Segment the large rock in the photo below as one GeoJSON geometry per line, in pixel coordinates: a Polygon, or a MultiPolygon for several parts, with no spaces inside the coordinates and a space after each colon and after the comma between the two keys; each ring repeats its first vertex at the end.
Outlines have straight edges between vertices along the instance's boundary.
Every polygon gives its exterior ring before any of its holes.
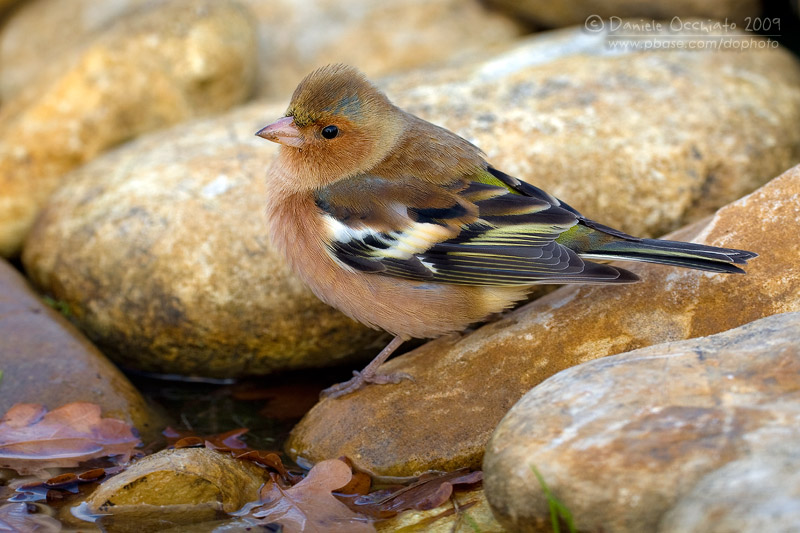
{"type": "Polygon", "coordinates": [[[567,0],[556,2],[544,0],[488,0],[489,3],[542,26],[552,28],[587,23],[587,28],[593,28],[600,18],[607,19],[611,17],[635,19],[644,23],[654,20],[664,19],[675,24],[688,23],[693,18],[699,19],[708,24],[714,19],[736,23],[747,23],[746,17],[754,18],[761,14],[761,0],[709,0],[702,2],[691,0],[653,0],[646,2],[632,2],[628,0],[567,0]]]}
{"type": "Polygon", "coordinates": [[[16,403],[33,403],[40,404],[51,410],[71,402],[91,402],[101,406],[104,417],[116,418],[134,424],[146,443],[155,438],[163,428],[163,422],[150,410],[142,397],[122,373],[57,312],[42,303],[18,272],[5,261],[0,260],[0,368],[3,372],[0,399],[0,413],[4,413],[16,403]]]}
{"type": "Polygon", "coordinates": [[[791,450],[784,450],[778,455],[769,450],[762,454],[747,455],[707,474],[696,483],[692,489],[684,493],[675,505],[665,514],[660,523],[658,533],[729,533],[739,531],[768,531],[772,533],[795,533],[800,523],[800,451],[796,447],[791,450]]]}
{"type": "MultiPolygon", "coordinates": [[[[260,95],[288,98],[297,83],[310,70],[326,63],[343,62],[357,65],[373,76],[485,53],[495,47],[509,44],[522,33],[521,27],[509,18],[489,10],[476,0],[398,0],[388,3],[371,0],[351,0],[346,3],[335,0],[240,0],[250,10],[258,32],[259,75],[258,90],[260,95]]],[[[153,0],[31,0],[13,15],[0,35],[0,99],[8,98],[32,80],[54,57],[88,41],[111,22],[128,16],[153,0]]]]}
{"type": "Polygon", "coordinates": [[[69,177],[69,182],[53,196],[26,245],[24,263],[31,278],[48,293],[68,304],[77,323],[107,354],[125,366],[147,371],[221,378],[268,373],[289,368],[319,367],[339,363],[359,350],[380,348],[371,344],[382,334],[360,325],[319,301],[292,273],[268,242],[264,206],[267,193],[264,175],[278,146],[253,136],[255,131],[283,112],[284,106],[257,104],[218,118],[183,125],[136,141],[90,163],[69,177]]]}
{"type": "Polygon", "coordinates": [[[319,402],[294,429],[286,448],[293,457],[310,462],[346,455],[361,469],[384,475],[407,475],[431,469],[449,470],[462,466],[479,466],[490,433],[510,407],[532,387],[559,371],[586,361],[663,342],[715,334],[773,314],[800,310],[800,278],[797,236],[800,232],[800,211],[796,200],[800,195],[800,167],[795,167],[750,195],[720,210],[709,223],[674,233],[671,238],[756,251],[760,256],[749,263],[746,275],[720,275],[656,265],[627,263],[628,267],[643,278],[640,284],[616,286],[566,286],[462,337],[450,336],[427,344],[384,365],[383,372],[407,372],[415,379],[395,385],[370,386],[343,398],[319,402]]]}
{"type": "Polygon", "coordinates": [[[650,531],[796,531],[800,514],[800,477],[797,473],[800,436],[800,312],[769,317],[715,336],[659,345],[583,364],[555,375],[526,394],[501,421],[488,445],[484,463],[486,492],[496,516],[509,531],[547,531],[550,523],[547,500],[532,469],[536,467],[552,492],[572,512],[577,530],[614,533],[650,531]],[[667,514],[665,527],[658,529],[667,514]]]}
{"type": "Polygon", "coordinates": [[[39,210],[50,193],[62,183],[63,175],[106,149],[145,132],[183,121],[193,116],[218,112],[240,102],[250,94],[255,72],[255,33],[247,14],[239,5],[226,1],[203,1],[176,0],[156,5],[110,26],[85,47],[65,57],[0,109],[0,255],[15,255],[39,210]]]}

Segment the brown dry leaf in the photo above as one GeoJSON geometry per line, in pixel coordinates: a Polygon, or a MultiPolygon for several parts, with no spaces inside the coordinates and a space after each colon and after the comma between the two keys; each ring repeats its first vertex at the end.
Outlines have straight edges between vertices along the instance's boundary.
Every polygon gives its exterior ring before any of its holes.
{"type": "Polygon", "coordinates": [[[0,532],[6,532],[47,533],[56,533],[62,530],[60,522],[54,518],[43,514],[35,513],[33,514],[28,512],[29,504],[21,502],[19,503],[10,503],[0,506],[0,532]]]}
{"type": "Polygon", "coordinates": [[[261,519],[264,524],[276,523],[282,525],[284,533],[298,533],[302,532],[315,533],[375,533],[375,529],[366,517],[355,513],[332,495],[333,491],[345,486],[350,482],[352,475],[350,467],[341,460],[333,459],[320,462],[311,469],[306,478],[293,487],[286,489],[273,482],[262,488],[262,498],[263,504],[253,510],[252,516],[261,519]]]}
{"type": "Polygon", "coordinates": [[[408,486],[397,489],[387,489],[373,492],[367,495],[337,495],[352,511],[376,518],[389,518],[402,511],[412,509],[421,511],[436,508],[448,501],[451,496],[455,486],[463,485],[470,486],[482,481],[482,471],[470,472],[465,469],[461,469],[453,472],[424,474],[415,482],[408,486]]]}
{"type": "Polygon", "coordinates": [[[73,467],[84,461],[95,458],[121,455],[123,461],[128,460],[133,450],[140,442],[131,426],[123,421],[101,417],[101,408],[95,404],[76,401],[49,412],[39,404],[15,404],[0,421],[0,466],[14,469],[20,474],[45,474],[44,469],[51,467],[73,467]]]}
{"type": "Polygon", "coordinates": [[[246,428],[238,428],[223,433],[204,436],[200,436],[191,431],[185,430],[176,430],[168,426],[162,433],[166,437],[168,446],[174,446],[178,448],[184,447],[203,446],[211,449],[224,450],[249,450],[248,445],[239,438],[250,430],[246,428]]]}

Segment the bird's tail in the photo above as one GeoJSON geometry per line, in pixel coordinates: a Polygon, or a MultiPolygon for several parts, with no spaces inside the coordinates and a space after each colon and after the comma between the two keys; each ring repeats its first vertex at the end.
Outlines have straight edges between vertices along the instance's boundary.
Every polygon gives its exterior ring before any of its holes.
{"type": "Polygon", "coordinates": [[[572,248],[582,257],[589,259],[625,260],[655,263],[723,273],[745,273],[738,265],[744,265],[750,259],[757,257],[757,253],[736,249],[722,248],[692,243],[654,239],[638,238],[587,219],[583,218],[580,223],[576,226],[570,239],[572,248]]]}
{"type": "Polygon", "coordinates": [[[745,273],[742,269],[734,265],[744,265],[750,259],[757,257],[757,253],[741,250],[715,247],[691,243],[653,239],[638,239],[634,240],[614,239],[613,241],[603,243],[592,249],[581,251],[580,255],[588,259],[627,260],[663,264],[721,273],[745,273]]]}

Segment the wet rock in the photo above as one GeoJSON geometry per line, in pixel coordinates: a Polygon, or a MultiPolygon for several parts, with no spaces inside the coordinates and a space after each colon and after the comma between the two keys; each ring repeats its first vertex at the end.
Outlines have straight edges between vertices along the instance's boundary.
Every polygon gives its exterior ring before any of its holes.
{"type": "Polygon", "coordinates": [[[649,264],[625,264],[643,278],[639,284],[620,286],[565,286],[469,334],[439,339],[386,363],[383,372],[407,372],[415,379],[395,385],[370,386],[346,397],[318,403],[294,429],[286,448],[293,457],[312,462],[345,454],[360,468],[383,475],[407,475],[431,469],[451,470],[464,466],[478,467],[491,432],[508,410],[532,387],[557,372],[586,361],[655,344],[715,334],[773,314],[800,310],[800,277],[797,246],[792,246],[800,229],[800,167],[795,167],[755,192],[720,210],[708,224],[696,224],[670,236],[675,239],[751,250],[761,254],[748,265],[746,275],[719,275],[649,264]]]}
{"type": "Polygon", "coordinates": [[[236,4],[229,2],[176,0],[156,5],[110,26],[86,46],[65,58],[0,109],[0,255],[15,255],[43,202],[67,177],[66,173],[111,147],[145,132],[180,122],[194,116],[221,111],[243,100],[250,94],[255,70],[255,34],[246,12],[236,4]]]}
{"type": "Polygon", "coordinates": [[[664,531],[756,531],[776,519],[785,528],[792,516],[799,517],[800,479],[796,473],[800,433],[800,312],[775,315],[711,337],[658,345],[583,364],[561,372],[532,389],[507,413],[490,440],[484,462],[487,494],[496,516],[509,531],[542,531],[549,522],[548,504],[531,468],[536,466],[552,492],[571,510],[577,530],[616,532],[664,531]],[[657,529],[669,510],[666,527],[657,529]]]}
{"type": "Polygon", "coordinates": [[[498,7],[524,19],[549,28],[577,25],[582,25],[588,22],[588,28],[594,28],[593,23],[598,23],[596,17],[600,17],[609,22],[610,17],[629,18],[646,23],[655,20],[663,20],[678,25],[694,17],[708,23],[712,23],[711,19],[739,23],[745,22],[746,17],[754,18],[762,14],[761,0],[715,0],[703,2],[688,0],[673,1],[663,0],[644,2],[632,2],[625,0],[570,0],[558,2],[548,2],[544,0],[489,0],[489,4],[498,7]]]}
{"type": "MultiPolygon", "coordinates": [[[[397,0],[389,4],[370,0],[352,0],[344,4],[335,0],[307,0],[301,3],[290,0],[241,0],[257,26],[259,66],[257,89],[260,95],[288,98],[298,81],[314,68],[332,62],[344,62],[357,65],[373,76],[470,57],[510,43],[522,33],[522,27],[510,18],[488,9],[478,1],[440,0],[397,0]]],[[[72,0],[68,3],[57,0],[32,0],[16,12],[0,34],[0,98],[9,98],[32,80],[55,57],[83,44],[115,20],[127,17],[152,0],[72,0]]]]}
{"type": "Polygon", "coordinates": [[[406,533],[473,533],[477,531],[484,533],[504,533],[504,529],[494,517],[483,490],[478,489],[467,492],[460,492],[453,495],[457,505],[453,505],[452,501],[447,504],[428,511],[406,511],[393,518],[375,523],[375,526],[379,533],[401,532],[406,533]]]}
{"type": "Polygon", "coordinates": [[[66,320],[58,313],[44,304],[28,286],[23,277],[5,261],[0,260],[0,369],[3,373],[0,398],[0,413],[4,413],[15,403],[33,403],[40,404],[51,410],[71,402],[89,402],[101,405],[103,416],[123,420],[134,425],[146,442],[156,437],[164,424],[148,407],[138,392],[116,367],[111,363],[66,320]]]}
{"type": "Polygon", "coordinates": [[[278,146],[253,136],[255,131],[284,112],[284,105],[256,104],[217,118],[184,125],[143,138],[80,169],[52,198],[27,243],[23,259],[31,279],[56,299],[67,302],[78,325],[110,356],[123,365],[147,371],[221,378],[268,373],[289,368],[321,367],[352,360],[357,352],[378,350],[383,335],[358,324],[319,301],[289,269],[268,242],[264,206],[267,193],[264,175],[278,146]]]}
{"type": "Polygon", "coordinates": [[[800,118],[800,63],[784,50],[770,48],[728,53],[716,51],[625,53],[607,48],[604,36],[571,29],[535,35],[505,53],[458,68],[416,72],[394,78],[385,84],[389,94],[402,108],[454,131],[481,147],[495,167],[543,188],[595,220],[635,234],[661,235],[743,196],[800,161],[800,131],[794,126],[800,118]]]}
{"type": "Polygon", "coordinates": [[[796,448],[778,456],[769,453],[752,455],[729,463],[701,478],[694,487],[682,496],[677,503],[663,518],[658,529],[659,533],[719,533],[739,531],[768,531],[778,533],[790,533],[796,531],[800,520],[800,455],[796,448]]]}
{"type": "Polygon", "coordinates": [[[87,500],[83,511],[89,514],[102,515],[99,522],[108,530],[117,532],[167,529],[169,526],[214,520],[220,512],[230,513],[238,510],[247,503],[258,500],[260,487],[268,477],[266,470],[250,462],[236,459],[230,455],[203,448],[185,448],[173,450],[165,450],[141,459],[128,469],[102,483],[87,500]]]}

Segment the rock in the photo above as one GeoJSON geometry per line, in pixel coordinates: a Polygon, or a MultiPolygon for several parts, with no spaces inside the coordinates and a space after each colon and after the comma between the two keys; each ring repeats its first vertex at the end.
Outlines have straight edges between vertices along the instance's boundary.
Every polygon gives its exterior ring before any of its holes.
{"type": "Polygon", "coordinates": [[[246,504],[258,500],[260,487],[268,478],[267,471],[251,462],[234,458],[230,455],[204,448],[182,448],[162,451],[143,458],[126,470],[102,483],[85,502],[84,511],[94,515],[104,515],[98,520],[104,527],[114,532],[152,530],[162,530],[172,525],[207,521],[216,518],[219,512],[231,513],[240,509],[246,504]]]}
{"type": "Polygon", "coordinates": [[[740,531],[768,531],[776,533],[795,533],[800,520],[800,457],[796,449],[776,457],[769,453],[752,455],[733,461],[701,478],[664,516],[658,529],[659,533],[720,533],[740,531]]]}
{"type": "Polygon", "coordinates": [[[0,15],[4,14],[7,11],[19,0],[0,0],[0,15]]]}
{"type": "Polygon", "coordinates": [[[489,10],[478,1],[444,0],[397,0],[387,3],[370,0],[352,0],[344,4],[337,0],[308,0],[299,4],[293,0],[270,1],[244,0],[245,4],[252,9],[258,22],[260,65],[258,89],[259,96],[288,99],[298,82],[313,69],[326,64],[340,62],[356,65],[372,78],[427,66],[471,59],[510,44],[522,34],[522,28],[507,17],[489,10]]]}
{"type": "Polygon", "coordinates": [[[642,283],[616,286],[566,286],[462,337],[455,336],[439,339],[386,363],[382,372],[407,372],[415,379],[395,385],[371,386],[344,397],[318,403],[294,429],[286,446],[291,456],[309,462],[345,455],[352,459],[357,468],[380,475],[410,475],[431,469],[450,470],[465,466],[478,467],[491,432],[510,407],[532,387],[557,372],[586,361],[655,344],[715,334],[773,314],[800,310],[800,272],[796,267],[798,260],[797,236],[800,231],[800,167],[795,167],[750,195],[720,210],[706,226],[696,225],[671,235],[672,239],[753,250],[761,255],[749,263],[746,275],[718,275],[657,265],[627,263],[625,267],[641,275],[642,283]]]}
{"type": "Polygon", "coordinates": [[[229,2],[174,0],[140,12],[111,26],[77,53],[68,55],[54,69],[57,73],[44,75],[0,109],[0,255],[10,256],[16,254],[39,209],[50,193],[62,183],[65,173],[113,146],[148,131],[164,127],[197,115],[218,112],[240,102],[250,94],[255,68],[255,35],[247,15],[237,4],[229,2]]]}
{"type": "Polygon", "coordinates": [[[528,21],[550,28],[584,24],[591,16],[606,19],[611,17],[629,18],[646,22],[663,19],[669,21],[678,16],[678,24],[692,18],[701,19],[707,23],[711,23],[710,19],[739,23],[746,22],[746,17],[758,17],[762,12],[761,0],[717,0],[702,2],[687,0],[674,1],[664,0],[645,2],[631,2],[627,0],[572,0],[560,2],[548,2],[544,0],[489,0],[489,4],[507,11],[528,21]]]}
{"type": "MultiPolygon", "coordinates": [[[[301,3],[291,0],[242,0],[258,30],[258,91],[260,95],[287,99],[300,79],[316,67],[333,62],[344,62],[357,65],[370,75],[375,76],[487,53],[491,49],[509,44],[524,31],[513,19],[487,9],[479,1],[439,0],[397,0],[389,4],[365,0],[351,0],[346,4],[333,0],[307,0],[301,3]]],[[[61,54],[90,40],[107,25],[152,2],[148,0],[72,0],[68,3],[58,0],[31,0],[11,17],[0,36],[0,98],[6,99],[15,94],[38,74],[56,54],[61,54]]]]}
{"type": "Polygon", "coordinates": [[[145,442],[152,441],[163,428],[163,422],[149,408],[139,393],[121,372],[111,363],[67,321],[58,313],[46,306],[28,286],[23,277],[5,261],[0,260],[0,368],[3,372],[0,399],[0,413],[4,413],[16,403],[38,403],[50,410],[72,402],[90,402],[100,405],[104,416],[123,420],[136,426],[145,442]]]}
{"type": "Polygon", "coordinates": [[[607,48],[604,36],[587,34],[578,28],[535,35],[503,54],[459,68],[418,72],[394,78],[384,85],[395,102],[406,110],[453,130],[482,148],[495,167],[538,186],[563,199],[590,218],[635,234],[661,235],[743,196],[800,161],[800,133],[790,116],[800,120],[800,63],[782,49],[753,49],[748,52],[677,52],[625,53],[607,48]]]}
{"type": "Polygon", "coordinates": [[[264,175],[278,146],[253,136],[255,131],[284,112],[284,105],[256,104],[217,118],[184,125],[140,139],[81,168],[51,199],[27,243],[23,257],[29,276],[45,291],[68,304],[78,325],[110,356],[123,365],[151,372],[202,376],[219,378],[262,374],[290,368],[322,367],[353,360],[358,351],[376,351],[383,342],[383,335],[358,324],[319,301],[289,269],[268,243],[264,206],[267,193],[264,175]]]}
{"type": "Polygon", "coordinates": [[[395,517],[377,522],[375,526],[379,533],[389,533],[393,532],[412,533],[473,533],[477,531],[484,533],[504,533],[504,530],[494,517],[485,495],[483,489],[476,489],[471,491],[454,493],[453,497],[457,503],[457,509],[452,503],[426,511],[405,511],[395,517]]]}
{"type": "Polygon", "coordinates": [[[800,312],[775,315],[711,337],[658,345],[590,362],[561,372],[532,389],[507,413],[490,440],[484,461],[486,492],[496,517],[510,531],[544,531],[549,521],[547,501],[530,467],[536,466],[552,492],[572,512],[577,530],[614,532],[669,531],[758,531],[759,520],[765,526],[778,516],[799,517],[800,477],[790,465],[798,466],[800,431],[800,312]],[[667,528],[657,529],[668,510],[667,528]]]}

